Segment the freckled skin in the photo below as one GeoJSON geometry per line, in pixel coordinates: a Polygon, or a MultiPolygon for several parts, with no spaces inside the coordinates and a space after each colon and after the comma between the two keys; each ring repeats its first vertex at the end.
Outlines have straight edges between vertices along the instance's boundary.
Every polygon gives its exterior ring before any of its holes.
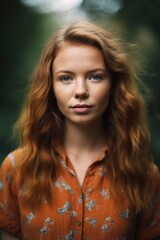
{"type": "Polygon", "coordinates": [[[102,116],[108,105],[111,85],[111,81],[107,70],[104,61],[103,56],[100,50],[92,46],[87,45],[78,43],[67,43],[61,48],[56,57],[53,64],[53,88],[55,96],[57,100],[58,106],[60,110],[65,117],[66,121],[71,121],[77,124],[89,124],[95,121],[100,123],[102,120],[102,116]],[[92,106],[86,111],[82,109],[82,112],[77,112],[72,107],[77,104],[86,104],[92,106]]]}

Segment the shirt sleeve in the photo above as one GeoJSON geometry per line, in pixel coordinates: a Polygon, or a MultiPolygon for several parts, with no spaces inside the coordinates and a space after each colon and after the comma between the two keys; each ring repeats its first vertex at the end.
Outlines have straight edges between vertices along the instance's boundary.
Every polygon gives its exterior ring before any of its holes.
{"type": "Polygon", "coordinates": [[[14,153],[10,153],[4,160],[0,169],[0,229],[1,229],[17,237],[21,237],[21,233],[20,214],[18,202],[18,198],[16,182],[17,176],[15,169],[15,164],[14,153]]]}
{"type": "Polygon", "coordinates": [[[152,181],[153,183],[151,195],[151,202],[150,202],[148,210],[145,212],[141,213],[139,218],[137,228],[138,228],[137,235],[137,240],[160,240],[160,174],[157,167],[155,166],[154,165],[153,172],[152,181]]]}

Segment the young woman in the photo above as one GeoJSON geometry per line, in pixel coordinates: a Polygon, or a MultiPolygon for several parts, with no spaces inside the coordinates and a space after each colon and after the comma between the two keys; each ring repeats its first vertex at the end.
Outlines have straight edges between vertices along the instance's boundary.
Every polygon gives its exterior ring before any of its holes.
{"type": "Polygon", "coordinates": [[[32,80],[25,107],[20,119],[17,124],[21,131],[21,143],[19,148],[7,156],[2,165],[0,175],[0,226],[3,231],[1,239],[21,239],[34,240],[41,239],[68,240],[72,239],[79,240],[95,240],[99,239],[116,240],[135,240],[160,239],[160,178],[158,170],[151,160],[148,132],[145,121],[143,101],[136,87],[136,74],[128,56],[118,42],[111,37],[109,33],[99,27],[87,22],[77,22],[68,27],[61,30],[54,36],[45,48],[32,80]]]}

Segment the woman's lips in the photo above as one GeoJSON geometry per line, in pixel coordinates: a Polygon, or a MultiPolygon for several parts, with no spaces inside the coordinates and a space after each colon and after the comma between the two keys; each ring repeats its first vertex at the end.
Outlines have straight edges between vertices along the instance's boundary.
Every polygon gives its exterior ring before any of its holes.
{"type": "Polygon", "coordinates": [[[77,113],[86,113],[90,111],[90,110],[93,106],[92,105],[82,104],[79,104],[72,106],[73,111],[77,113]]]}

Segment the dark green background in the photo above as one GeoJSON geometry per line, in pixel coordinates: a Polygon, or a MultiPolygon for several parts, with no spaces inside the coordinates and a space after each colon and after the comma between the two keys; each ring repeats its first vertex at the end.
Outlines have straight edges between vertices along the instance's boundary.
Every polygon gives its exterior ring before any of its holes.
{"type": "Polygon", "coordinates": [[[62,25],[72,19],[78,20],[83,19],[82,14],[84,14],[88,19],[101,24],[113,32],[118,34],[126,41],[137,44],[139,49],[140,55],[143,55],[145,59],[146,72],[141,77],[150,90],[150,92],[146,92],[148,120],[151,132],[151,148],[153,156],[157,164],[160,165],[160,76],[160,29],[159,25],[160,19],[160,0],[125,0],[119,1],[122,5],[120,9],[114,14],[109,12],[107,7],[110,4],[104,1],[105,6],[102,6],[102,1],[92,0],[84,0],[77,10],[81,15],[75,18],[74,10],[60,13],[54,12],[47,14],[40,13],[35,9],[25,6],[20,1],[14,0],[6,0],[1,2],[0,28],[1,30],[0,44],[1,48],[1,67],[0,90],[0,163],[6,155],[16,147],[16,141],[11,138],[12,134],[12,126],[19,114],[22,106],[25,94],[25,90],[29,78],[39,58],[41,52],[47,39],[62,25]]]}

